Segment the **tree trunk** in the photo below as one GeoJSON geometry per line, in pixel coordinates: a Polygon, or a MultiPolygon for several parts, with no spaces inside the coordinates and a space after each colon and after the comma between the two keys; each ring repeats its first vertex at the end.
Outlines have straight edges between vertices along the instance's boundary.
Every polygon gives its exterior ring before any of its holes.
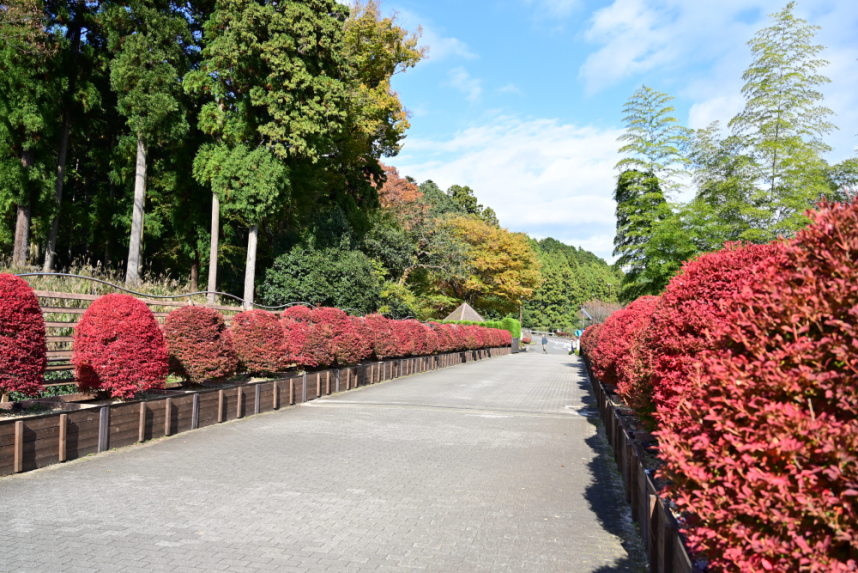
{"type": "Polygon", "coordinates": [[[43,268],[43,272],[52,272],[56,261],[56,245],[63,189],[71,120],[71,109],[76,85],[77,63],[82,23],[81,18],[75,18],[71,51],[71,64],[69,70],[69,89],[63,112],[63,122],[60,143],[58,152],[57,175],[55,190],[55,204],[57,211],[53,219],[47,243],[43,268]]]}
{"type": "MultiPolygon", "coordinates": [[[[212,197],[211,232],[210,255],[207,291],[217,291],[217,270],[218,252],[219,230],[219,198],[213,192],[212,197]]],[[[214,305],[216,300],[216,295],[211,292],[207,295],[208,304],[214,305]]]]}
{"type": "Polygon", "coordinates": [[[247,311],[253,308],[254,285],[256,256],[258,232],[258,224],[254,224],[250,228],[248,240],[248,244],[244,291],[244,307],[247,311]]]}
{"type": "Polygon", "coordinates": [[[199,263],[198,258],[195,254],[195,259],[191,267],[191,273],[190,277],[191,285],[191,292],[198,292],[199,267],[199,263]]]}
{"type": "Polygon", "coordinates": [[[146,149],[141,137],[138,135],[137,155],[132,223],[127,269],[126,282],[133,285],[139,283],[140,260],[142,244],[145,200],[146,190],[146,149]]]}
{"type": "MultiPolygon", "coordinates": [[[[26,265],[28,261],[31,217],[31,193],[25,193],[21,203],[17,205],[17,210],[13,256],[13,264],[20,266],[26,265]]],[[[24,150],[21,155],[21,161],[25,171],[32,167],[33,159],[33,150],[24,150]]]]}

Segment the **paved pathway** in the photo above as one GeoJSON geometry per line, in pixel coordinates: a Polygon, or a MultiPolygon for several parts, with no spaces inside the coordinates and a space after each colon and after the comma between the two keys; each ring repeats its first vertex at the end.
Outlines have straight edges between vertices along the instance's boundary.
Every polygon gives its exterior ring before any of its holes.
{"type": "Polygon", "coordinates": [[[381,384],[287,409],[0,480],[0,571],[79,572],[323,572],[588,572],[641,571],[640,543],[622,497],[616,471],[592,412],[580,362],[573,356],[524,353],[479,362],[381,384]]]}

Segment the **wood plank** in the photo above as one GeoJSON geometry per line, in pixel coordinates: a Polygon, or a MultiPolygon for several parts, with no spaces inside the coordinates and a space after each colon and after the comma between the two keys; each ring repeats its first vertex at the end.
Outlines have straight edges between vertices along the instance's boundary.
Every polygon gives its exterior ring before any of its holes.
{"type": "Polygon", "coordinates": [[[70,343],[74,341],[74,336],[46,336],[46,340],[48,344],[53,343],[70,343]]]}
{"type": "Polygon", "coordinates": [[[66,444],[67,436],[68,414],[61,414],[60,417],[58,444],[58,461],[62,462],[66,461],[66,444]]]}
{"type": "Polygon", "coordinates": [[[49,306],[41,306],[41,310],[43,314],[84,314],[88,308],[53,307],[49,306]]]}
{"type": "Polygon", "coordinates": [[[45,328],[72,328],[78,323],[76,322],[52,321],[51,321],[45,321],[45,328]]]}
{"type": "Polygon", "coordinates": [[[23,471],[23,454],[24,430],[23,421],[16,421],[15,424],[14,460],[13,465],[13,472],[16,473],[23,471]]]}

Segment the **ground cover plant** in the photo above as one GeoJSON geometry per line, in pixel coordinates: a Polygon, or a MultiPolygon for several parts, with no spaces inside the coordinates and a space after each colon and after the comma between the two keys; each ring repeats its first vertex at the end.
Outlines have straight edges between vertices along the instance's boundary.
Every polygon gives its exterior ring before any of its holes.
{"type": "Polygon", "coordinates": [[[73,355],[72,360],[80,391],[105,391],[113,397],[125,399],[133,398],[138,392],[152,389],[163,388],[168,372],[168,350],[162,331],[146,304],[128,294],[109,294],[93,302],[82,316],[74,330],[73,355]]]}

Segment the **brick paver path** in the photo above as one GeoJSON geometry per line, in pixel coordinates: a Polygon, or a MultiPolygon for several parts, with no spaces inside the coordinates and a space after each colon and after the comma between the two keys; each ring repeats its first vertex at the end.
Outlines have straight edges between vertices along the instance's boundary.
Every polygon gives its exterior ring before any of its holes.
{"type": "Polygon", "coordinates": [[[616,470],[593,414],[582,367],[576,356],[525,354],[502,357],[397,380],[290,408],[0,480],[0,571],[79,572],[176,572],[401,572],[415,570],[438,572],[606,572],[640,570],[640,543],[623,499],[616,470]]]}

